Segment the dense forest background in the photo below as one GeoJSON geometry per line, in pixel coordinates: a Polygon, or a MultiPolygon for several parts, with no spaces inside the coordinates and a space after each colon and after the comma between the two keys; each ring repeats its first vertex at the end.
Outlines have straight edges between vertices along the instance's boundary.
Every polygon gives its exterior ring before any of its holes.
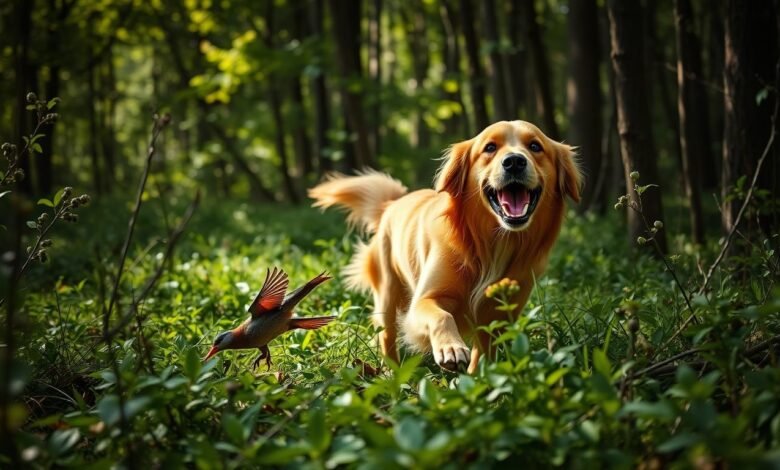
{"type": "MultiPolygon", "coordinates": [[[[0,276],[3,331],[0,340],[0,466],[50,466],[234,468],[248,465],[414,467],[519,464],[637,468],[738,466],[776,468],[780,443],[780,312],[778,91],[780,87],[780,1],[763,0],[0,0],[0,142],[0,276]],[[584,181],[582,203],[571,206],[548,271],[517,322],[494,326],[500,351],[473,376],[449,375],[424,358],[405,353],[403,365],[383,364],[371,340],[370,299],[348,290],[337,274],[348,261],[357,235],[348,233],[339,215],[310,210],[306,191],[331,171],[352,172],[367,168],[385,170],[413,188],[429,187],[446,147],[475,135],[492,121],[517,119],[535,122],[549,137],[577,146],[584,181]],[[303,305],[303,315],[337,314],[339,320],[323,330],[291,333],[271,344],[276,368],[254,375],[248,354],[199,360],[216,332],[235,326],[268,266],[286,267],[295,285],[326,269],[336,275],[303,305]]],[[[498,308],[513,312],[503,284],[494,290],[498,308]]]]}
{"type": "MultiPolygon", "coordinates": [[[[58,111],[68,119],[45,134],[39,157],[22,163],[29,176],[21,184],[26,194],[50,194],[58,184],[77,182],[96,196],[124,191],[141,165],[153,112],[172,114],[172,131],[163,136],[153,174],[161,186],[202,187],[208,194],[264,201],[302,202],[305,190],[326,171],[373,167],[387,170],[415,186],[428,186],[442,148],[474,135],[491,121],[521,119],[537,123],[549,136],[578,146],[587,180],[581,210],[605,211],[624,190],[625,170],[632,165],[660,184],[669,209],[687,222],[694,241],[719,235],[716,223],[704,223],[704,208],[722,205],[725,230],[735,216],[729,196],[741,177],[751,176],[771,130],[776,86],[777,26],[775,4],[765,0],[747,9],[740,2],[654,1],[610,8],[598,1],[320,1],[117,1],[40,0],[4,3],[2,45],[0,134],[20,138],[35,126],[25,98],[30,90],[44,99],[63,98],[58,111]],[[621,145],[636,145],[622,148],[631,164],[621,164],[621,145]]],[[[777,194],[778,160],[773,148],[759,186],[777,194]]]]}

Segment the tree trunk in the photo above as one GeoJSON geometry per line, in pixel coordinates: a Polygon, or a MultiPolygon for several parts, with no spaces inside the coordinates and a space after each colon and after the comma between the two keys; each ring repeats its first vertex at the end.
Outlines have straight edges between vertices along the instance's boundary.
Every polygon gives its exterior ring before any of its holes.
{"type": "Polygon", "coordinates": [[[561,137],[555,119],[555,110],[552,92],[552,76],[549,65],[547,51],[543,41],[541,29],[537,20],[537,14],[534,0],[522,0],[523,14],[526,24],[527,39],[529,44],[534,73],[534,86],[538,111],[541,116],[543,132],[550,137],[557,140],[561,137]]]}
{"type": "Polygon", "coordinates": [[[89,131],[88,136],[88,145],[92,169],[93,185],[96,194],[102,195],[104,187],[102,179],[103,177],[98,145],[99,138],[98,133],[97,113],[96,106],[97,99],[95,77],[95,70],[93,66],[87,71],[88,76],[87,83],[88,93],[87,98],[89,131]]]}
{"type": "Polygon", "coordinates": [[[372,96],[370,109],[371,119],[371,142],[372,154],[379,157],[381,149],[381,136],[380,134],[382,125],[381,110],[382,70],[382,0],[373,0],[372,14],[369,21],[369,40],[370,44],[369,55],[369,75],[372,80],[372,96]]]}
{"type": "MultiPolygon", "coordinates": [[[[320,65],[318,73],[312,81],[311,85],[314,104],[315,126],[315,136],[314,140],[320,175],[333,170],[332,160],[328,156],[329,151],[328,134],[330,127],[330,108],[324,71],[322,69],[322,64],[317,64],[320,65]]],[[[312,0],[310,20],[312,33],[319,43],[324,42],[323,23],[324,14],[323,7],[323,0],[312,0]]]]}
{"type": "Polygon", "coordinates": [[[336,42],[336,53],[337,61],[342,77],[340,85],[342,100],[346,116],[348,127],[355,135],[353,144],[354,154],[354,161],[347,162],[351,166],[358,169],[370,166],[373,162],[370,151],[368,129],[364,115],[362,86],[351,86],[350,81],[355,82],[362,80],[362,70],[360,57],[361,33],[360,26],[361,16],[361,0],[330,0],[330,9],[332,16],[334,34],[336,42]]]}
{"type": "MultiPolygon", "coordinates": [[[[406,32],[413,68],[414,85],[412,92],[416,95],[424,93],[424,85],[427,78],[429,66],[429,42],[427,37],[424,6],[421,1],[409,2],[400,6],[400,12],[406,32]]],[[[418,148],[427,148],[430,144],[430,132],[424,119],[424,115],[426,110],[424,106],[419,106],[415,118],[414,133],[412,137],[412,145],[418,148]]]]}
{"type": "Polygon", "coordinates": [[[491,92],[493,104],[493,115],[495,120],[511,120],[513,115],[510,111],[510,94],[505,83],[506,75],[504,68],[504,60],[503,55],[500,50],[501,39],[500,34],[500,24],[496,12],[495,0],[482,0],[483,23],[485,26],[484,31],[488,41],[487,47],[489,51],[491,92]]]}
{"type": "Polygon", "coordinates": [[[506,13],[507,23],[507,31],[511,45],[511,51],[505,55],[506,65],[505,70],[507,87],[511,95],[512,106],[509,110],[516,115],[515,119],[531,120],[528,116],[529,111],[527,101],[530,94],[528,90],[530,83],[529,77],[528,56],[526,41],[527,34],[521,5],[516,1],[507,2],[508,9],[506,13]]]}
{"type": "MultiPolygon", "coordinates": [[[[583,212],[592,206],[598,206],[599,195],[595,193],[597,178],[601,173],[603,158],[601,152],[602,126],[602,101],[599,77],[600,50],[599,46],[598,9],[596,0],[571,0],[569,4],[570,9],[567,18],[568,29],[569,73],[567,83],[567,113],[569,117],[568,138],[570,144],[579,146],[580,159],[589,178],[584,186],[579,210],[583,212]]],[[[602,209],[603,205],[597,208],[602,209]]]]}
{"type": "MultiPolygon", "coordinates": [[[[651,115],[645,93],[647,88],[641,6],[638,2],[617,0],[608,0],[608,10],[610,27],[612,64],[615,76],[615,87],[618,117],[618,126],[627,192],[634,198],[640,198],[633,190],[634,183],[628,174],[634,171],[640,172],[643,183],[659,183],[654,146],[651,115]]],[[[663,220],[663,211],[660,191],[655,188],[651,188],[641,196],[644,218],[651,224],[656,220],[663,220]]],[[[632,210],[628,210],[629,237],[633,245],[638,236],[647,236],[641,216],[632,210]]],[[[662,230],[656,234],[656,239],[662,251],[666,251],[666,233],[662,230]]]]}
{"type": "Polygon", "coordinates": [[[112,187],[116,180],[116,152],[115,117],[115,109],[117,90],[113,59],[113,56],[109,50],[106,59],[105,69],[102,75],[102,88],[103,92],[101,126],[101,148],[105,165],[105,177],[107,186],[112,187]]]}
{"type": "Polygon", "coordinates": [[[445,120],[446,134],[453,135],[461,133],[464,137],[470,134],[469,120],[462,94],[463,82],[460,66],[461,58],[457,27],[459,23],[457,14],[450,0],[442,0],[439,10],[444,39],[444,74],[445,80],[444,95],[446,99],[459,104],[460,112],[445,120]]]}
{"type": "MultiPolygon", "coordinates": [[[[308,122],[302,87],[302,80],[300,75],[292,78],[290,84],[291,110],[293,115],[291,121],[293,125],[292,133],[298,173],[301,177],[306,177],[313,173],[314,169],[310,139],[307,132],[308,122]]],[[[293,33],[302,43],[308,35],[305,3],[293,4],[293,33]]]]}
{"type": "MultiPolygon", "coordinates": [[[[31,64],[29,55],[32,32],[32,14],[34,7],[34,0],[15,2],[14,20],[17,28],[16,33],[17,42],[14,49],[15,85],[16,102],[15,113],[15,128],[16,142],[22,143],[24,137],[31,133],[30,112],[25,108],[28,104],[26,99],[27,93],[37,91],[33,85],[35,81],[35,67],[31,64]]],[[[24,179],[19,184],[23,192],[29,195],[33,193],[32,176],[30,170],[30,159],[26,156],[21,156],[19,164],[25,175],[24,179]]]]}
{"type": "MultiPolygon", "coordinates": [[[[775,93],[762,91],[776,84],[775,67],[777,60],[777,13],[772,0],[754,0],[747,9],[739,0],[727,0],[725,17],[724,116],[724,140],[722,174],[722,227],[727,233],[733,229],[736,217],[742,202],[741,198],[728,198],[742,176],[747,176],[748,183],[755,170],[756,164],[770,136],[774,103],[777,98],[775,93]],[[762,100],[760,92],[766,94],[762,100]]],[[[771,200],[777,201],[777,185],[775,169],[777,164],[777,156],[767,158],[768,165],[763,169],[758,186],[774,192],[770,195],[771,200]]]]}
{"type": "Polygon", "coordinates": [[[701,198],[701,184],[700,171],[703,154],[710,142],[700,142],[700,136],[696,136],[696,130],[702,131],[700,126],[697,130],[694,123],[698,121],[706,121],[706,116],[699,116],[694,100],[694,83],[687,77],[700,75],[700,71],[694,72],[693,68],[694,56],[699,54],[698,39],[692,29],[692,8],[689,0],[674,0],[677,54],[678,114],[680,130],[680,145],[683,175],[686,196],[688,200],[691,229],[691,235],[694,242],[700,244],[704,242],[704,229],[701,198]]]}
{"type": "Polygon", "coordinates": [[[475,120],[474,125],[475,127],[470,134],[475,134],[488,126],[489,122],[486,105],[484,77],[479,52],[479,46],[478,39],[474,24],[474,14],[472,0],[459,0],[459,5],[461,24],[464,37],[467,60],[469,67],[469,81],[471,98],[475,120]]]}
{"type": "Polygon", "coordinates": [[[708,51],[708,66],[705,79],[708,85],[707,106],[710,112],[710,124],[713,130],[712,137],[714,157],[708,159],[710,163],[703,166],[702,176],[703,180],[703,186],[707,189],[708,196],[720,187],[721,167],[723,151],[723,132],[724,126],[723,105],[724,95],[722,90],[724,67],[724,9],[723,0],[710,0],[705,9],[708,13],[709,36],[707,41],[708,51]]]}

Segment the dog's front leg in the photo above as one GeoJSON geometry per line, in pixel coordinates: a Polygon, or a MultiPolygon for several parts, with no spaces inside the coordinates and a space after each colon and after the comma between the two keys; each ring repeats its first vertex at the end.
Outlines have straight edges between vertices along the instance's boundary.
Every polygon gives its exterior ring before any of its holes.
{"type": "Polygon", "coordinates": [[[442,306],[438,300],[431,298],[423,298],[414,303],[411,307],[407,320],[412,320],[411,329],[426,336],[437,364],[443,368],[454,371],[465,368],[469,362],[469,349],[459,333],[457,325],[452,315],[442,306]]]}

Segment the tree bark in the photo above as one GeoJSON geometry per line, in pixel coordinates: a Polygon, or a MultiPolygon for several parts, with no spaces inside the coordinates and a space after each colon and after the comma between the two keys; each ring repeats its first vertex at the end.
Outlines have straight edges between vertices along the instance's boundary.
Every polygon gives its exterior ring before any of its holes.
{"type": "MultiPolygon", "coordinates": [[[[286,141],[286,133],[279,86],[277,85],[278,79],[275,72],[271,71],[267,77],[268,85],[268,93],[269,105],[271,109],[272,119],[274,123],[274,139],[276,151],[280,162],[279,169],[281,178],[289,201],[295,203],[299,200],[295,186],[290,173],[288,159],[286,141]]],[[[264,36],[264,44],[271,51],[275,49],[274,39],[276,32],[274,1],[267,2],[267,7],[265,12],[266,28],[264,36]]]]}
{"type": "Polygon", "coordinates": [[[524,115],[528,112],[526,103],[528,94],[527,89],[529,85],[528,72],[529,68],[525,65],[528,61],[525,37],[526,37],[524,22],[520,5],[515,1],[506,2],[506,29],[511,48],[504,56],[505,65],[504,69],[505,75],[505,82],[510,102],[509,109],[513,119],[530,119],[524,115]]]}
{"type": "Polygon", "coordinates": [[[445,80],[454,84],[454,88],[445,84],[444,94],[445,98],[459,105],[460,112],[445,121],[446,133],[450,135],[461,133],[464,137],[470,134],[469,120],[462,94],[463,84],[462,75],[460,67],[461,58],[458,37],[458,15],[450,0],[442,0],[439,10],[444,38],[444,54],[445,80]]]}
{"type": "MultiPolygon", "coordinates": [[[[400,12],[406,32],[413,68],[414,81],[413,92],[416,96],[425,92],[424,85],[427,78],[430,63],[429,58],[429,44],[424,13],[424,5],[420,1],[404,3],[400,7],[400,12]]],[[[424,115],[426,110],[424,106],[420,106],[416,112],[414,130],[412,138],[412,145],[418,148],[427,148],[430,144],[430,132],[424,119],[424,115]]]]}
{"type": "MultiPolygon", "coordinates": [[[[314,104],[315,126],[315,136],[314,141],[320,175],[333,170],[332,160],[328,156],[329,145],[328,138],[328,131],[330,128],[330,106],[323,66],[320,62],[318,72],[311,84],[314,104]]],[[[325,40],[323,29],[323,20],[324,16],[323,5],[323,0],[313,0],[311,6],[310,22],[311,22],[313,36],[321,43],[325,40]]]]}
{"type": "Polygon", "coordinates": [[[491,67],[490,72],[491,93],[493,104],[493,112],[494,120],[511,120],[514,114],[510,112],[511,99],[508,87],[505,82],[506,75],[503,55],[500,50],[501,39],[500,30],[500,24],[496,12],[495,0],[482,0],[483,23],[485,26],[484,31],[488,41],[489,57],[491,67]]]}
{"type": "Polygon", "coordinates": [[[382,69],[382,0],[373,0],[372,14],[369,20],[369,36],[370,40],[369,59],[369,76],[371,77],[373,86],[370,110],[371,126],[371,131],[370,135],[372,152],[373,155],[379,156],[381,151],[381,126],[382,122],[381,113],[382,69]]]}
{"type": "MultiPolygon", "coordinates": [[[[31,133],[30,112],[25,108],[28,104],[26,98],[28,92],[36,92],[35,68],[30,59],[30,45],[32,34],[32,15],[34,8],[34,0],[15,2],[14,18],[16,26],[15,34],[17,41],[14,49],[15,89],[16,98],[15,115],[15,128],[16,142],[22,142],[24,137],[31,133]]],[[[19,165],[26,175],[19,185],[24,193],[31,195],[33,190],[30,160],[27,156],[21,156],[19,165]]]]}
{"type": "Polygon", "coordinates": [[[702,153],[706,151],[709,141],[701,142],[701,134],[697,135],[696,131],[701,132],[701,126],[697,128],[694,123],[698,121],[706,121],[706,116],[697,116],[699,111],[694,100],[694,83],[688,78],[692,75],[699,76],[701,69],[695,72],[693,68],[696,56],[699,52],[698,39],[692,29],[692,8],[689,0],[674,0],[675,15],[677,58],[678,111],[678,117],[680,129],[680,145],[683,175],[686,196],[688,200],[691,229],[691,235],[694,242],[700,244],[704,242],[704,226],[701,199],[701,164],[704,160],[702,153]]]}
{"type": "MultiPolygon", "coordinates": [[[[739,0],[726,0],[724,48],[724,141],[722,171],[722,229],[727,233],[733,229],[736,216],[742,203],[741,198],[728,198],[742,176],[750,177],[755,171],[755,166],[771,133],[771,120],[776,94],[768,91],[768,87],[776,84],[775,68],[778,53],[777,30],[777,11],[772,0],[754,0],[747,9],[739,0]],[[760,93],[765,93],[763,100],[760,93]]],[[[772,200],[777,201],[777,157],[768,159],[769,166],[763,170],[758,183],[759,187],[770,191],[772,200]]],[[[768,220],[764,217],[762,225],[768,220]]],[[[779,145],[775,144],[774,153],[779,145]]]]}
{"type": "Polygon", "coordinates": [[[360,29],[361,13],[361,0],[329,0],[333,24],[333,30],[336,42],[336,58],[342,77],[340,88],[344,109],[349,130],[355,134],[353,145],[354,159],[347,162],[350,167],[359,169],[370,166],[373,162],[370,151],[368,131],[363,108],[363,85],[359,83],[362,79],[362,69],[360,57],[361,33],[360,29]]]}
{"type": "Polygon", "coordinates": [[[537,14],[534,0],[522,0],[523,14],[525,19],[527,36],[534,73],[533,81],[538,111],[541,116],[543,131],[550,137],[556,140],[561,138],[555,118],[555,109],[551,86],[552,82],[552,75],[549,64],[547,51],[543,41],[541,29],[537,20],[537,14]]]}
{"type": "MultiPolygon", "coordinates": [[[[297,166],[297,171],[300,176],[306,177],[314,172],[314,165],[311,148],[311,142],[307,132],[308,122],[302,87],[302,79],[299,75],[292,78],[290,85],[290,92],[292,117],[291,121],[293,126],[292,133],[297,166]]],[[[296,38],[303,42],[308,35],[305,3],[293,4],[293,31],[296,38]]]]}
{"type": "Polygon", "coordinates": [[[486,104],[484,76],[479,51],[479,44],[477,35],[474,24],[474,14],[472,0],[459,0],[459,5],[461,25],[465,42],[465,46],[469,71],[469,79],[470,91],[474,117],[474,128],[470,134],[475,134],[489,125],[489,119],[486,104]]]}
{"type": "MultiPolygon", "coordinates": [[[[601,151],[602,127],[602,100],[599,76],[600,50],[599,46],[598,9],[596,0],[570,0],[567,18],[568,31],[569,71],[567,85],[567,113],[569,117],[568,138],[570,144],[578,146],[580,159],[589,178],[584,186],[579,211],[583,212],[593,206],[598,206],[599,195],[594,191],[598,189],[596,181],[602,170],[603,159],[601,151]]],[[[604,209],[602,204],[598,209],[604,209]]]]}
{"type": "MultiPolygon", "coordinates": [[[[636,199],[640,198],[633,188],[634,183],[629,175],[633,171],[639,171],[643,183],[659,183],[649,106],[646,100],[646,70],[641,6],[638,2],[617,0],[608,0],[608,11],[610,27],[612,65],[614,70],[616,99],[618,115],[618,127],[627,193],[636,199]]],[[[641,196],[644,217],[651,224],[656,220],[663,220],[663,210],[660,191],[656,188],[651,188],[641,196]]],[[[637,237],[646,235],[642,217],[632,210],[628,210],[628,226],[630,242],[634,247],[637,237]]],[[[655,237],[662,251],[666,252],[666,241],[665,232],[661,229],[655,237]]]]}

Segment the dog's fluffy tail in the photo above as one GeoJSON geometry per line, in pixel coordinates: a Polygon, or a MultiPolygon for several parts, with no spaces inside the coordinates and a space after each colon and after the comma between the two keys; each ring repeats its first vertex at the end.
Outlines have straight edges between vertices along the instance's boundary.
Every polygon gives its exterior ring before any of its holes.
{"type": "Polygon", "coordinates": [[[398,181],[383,173],[375,171],[365,171],[355,176],[347,176],[337,173],[330,174],[326,180],[308,191],[309,197],[315,199],[314,206],[324,208],[339,206],[348,210],[347,220],[350,224],[370,233],[375,233],[382,215],[388,203],[401,197],[407,192],[407,188],[398,181]]]}

